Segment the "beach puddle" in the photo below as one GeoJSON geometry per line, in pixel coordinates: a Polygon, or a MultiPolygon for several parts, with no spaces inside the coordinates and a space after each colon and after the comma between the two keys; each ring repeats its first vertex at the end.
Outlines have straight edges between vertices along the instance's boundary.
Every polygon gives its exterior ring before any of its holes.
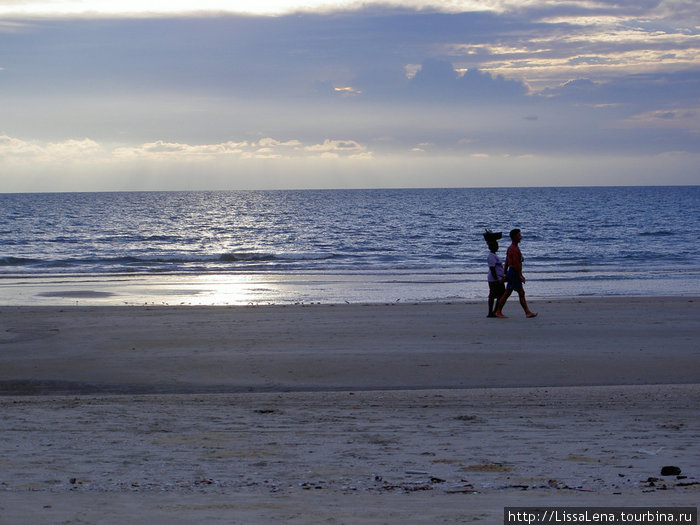
{"type": "Polygon", "coordinates": [[[41,292],[35,295],[39,297],[75,298],[83,298],[87,299],[92,298],[105,298],[114,296],[114,293],[101,291],[87,290],[66,290],[62,291],[57,291],[41,292]]]}

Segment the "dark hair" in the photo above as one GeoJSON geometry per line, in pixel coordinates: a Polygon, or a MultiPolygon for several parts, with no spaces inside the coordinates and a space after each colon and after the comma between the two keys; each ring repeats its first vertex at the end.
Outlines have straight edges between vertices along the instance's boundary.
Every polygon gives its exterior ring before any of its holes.
{"type": "Polygon", "coordinates": [[[520,233],[521,230],[517,228],[511,230],[509,234],[511,240],[515,240],[514,239],[518,233],[520,233]]]}
{"type": "Polygon", "coordinates": [[[494,252],[498,250],[499,246],[498,242],[496,240],[492,240],[488,242],[488,246],[491,251],[494,252]]]}

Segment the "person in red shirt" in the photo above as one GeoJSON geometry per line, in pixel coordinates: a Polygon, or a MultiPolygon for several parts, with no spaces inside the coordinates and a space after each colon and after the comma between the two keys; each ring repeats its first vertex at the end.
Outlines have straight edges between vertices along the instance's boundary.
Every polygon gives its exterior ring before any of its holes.
{"type": "Polygon", "coordinates": [[[494,314],[496,317],[505,318],[508,316],[503,315],[502,310],[507,300],[514,290],[518,292],[520,303],[528,318],[532,318],[538,315],[529,310],[525,297],[523,285],[526,280],[522,273],[522,263],[523,259],[522,254],[518,246],[522,238],[520,229],[513,229],[510,233],[510,237],[512,242],[507,251],[504,269],[507,283],[505,294],[500,299],[494,314]]]}

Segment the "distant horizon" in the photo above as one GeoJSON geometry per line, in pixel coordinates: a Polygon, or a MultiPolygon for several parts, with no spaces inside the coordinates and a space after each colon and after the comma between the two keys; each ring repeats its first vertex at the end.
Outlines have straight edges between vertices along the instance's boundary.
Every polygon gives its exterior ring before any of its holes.
{"type": "Polygon", "coordinates": [[[90,193],[204,193],[232,192],[322,192],[345,191],[383,191],[406,190],[410,191],[421,190],[483,190],[506,189],[573,189],[580,188],[584,189],[607,188],[663,188],[667,187],[688,188],[700,187],[700,184],[663,184],[593,185],[577,184],[579,185],[535,186],[450,186],[398,187],[368,187],[346,188],[278,188],[243,189],[160,189],[138,190],[111,190],[83,191],[79,190],[49,191],[0,192],[0,195],[45,194],[90,193]]]}

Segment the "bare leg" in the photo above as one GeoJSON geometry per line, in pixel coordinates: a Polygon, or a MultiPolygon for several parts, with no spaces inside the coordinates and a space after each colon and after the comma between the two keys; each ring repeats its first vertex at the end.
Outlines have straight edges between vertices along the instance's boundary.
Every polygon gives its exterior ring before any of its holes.
{"type": "Polygon", "coordinates": [[[494,302],[497,307],[498,302],[494,292],[497,292],[496,288],[498,284],[490,281],[489,282],[488,311],[488,317],[490,318],[495,317],[494,312],[494,302]]]}
{"type": "Polygon", "coordinates": [[[519,298],[520,303],[524,311],[525,311],[526,317],[531,318],[536,317],[538,313],[534,313],[529,310],[525,297],[525,293],[523,289],[519,289],[521,290],[518,290],[519,298]]]}
{"type": "Polygon", "coordinates": [[[513,290],[507,289],[505,293],[501,297],[498,302],[496,310],[494,313],[495,316],[501,318],[508,318],[502,313],[502,309],[513,290]]]}

